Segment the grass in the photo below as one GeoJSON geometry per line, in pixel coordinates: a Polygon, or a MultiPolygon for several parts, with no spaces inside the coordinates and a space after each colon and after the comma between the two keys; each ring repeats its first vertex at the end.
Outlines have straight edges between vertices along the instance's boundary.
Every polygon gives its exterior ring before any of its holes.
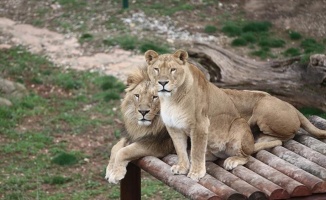
{"type": "Polygon", "coordinates": [[[290,31],[289,34],[290,39],[295,40],[300,40],[302,37],[303,36],[299,33],[294,31],[290,31]]]}
{"type": "MultiPolygon", "coordinates": [[[[259,50],[251,51],[250,55],[262,58],[260,59],[274,58],[278,56],[278,53],[271,53],[273,48],[285,48],[288,46],[286,40],[289,38],[284,38],[281,34],[279,38],[272,35],[276,35],[272,30],[272,23],[265,21],[224,21],[224,25],[222,26],[221,31],[225,34],[230,37],[234,37],[231,43],[231,46],[236,47],[245,47],[249,44],[248,49],[256,49],[258,46],[259,50]]],[[[293,41],[291,46],[279,54],[285,57],[296,56],[302,55],[302,62],[306,62],[311,54],[316,53],[324,53],[325,49],[326,39],[320,42],[319,42],[312,38],[304,38],[300,33],[293,31],[286,32],[292,41],[293,41]]]]}
{"type": "Polygon", "coordinates": [[[212,34],[217,32],[217,27],[216,26],[208,25],[206,27],[205,25],[204,31],[205,33],[212,34]]]}
{"type": "Polygon", "coordinates": [[[153,40],[146,40],[148,39],[143,40],[139,40],[137,37],[129,35],[124,35],[122,36],[118,36],[103,40],[104,45],[112,46],[117,45],[126,50],[138,50],[142,53],[146,52],[148,50],[154,50],[161,54],[168,53],[170,52],[170,47],[166,44],[157,44],[157,41],[153,40]]]}
{"type": "Polygon", "coordinates": [[[290,48],[286,49],[283,53],[283,56],[284,54],[287,58],[288,57],[291,56],[289,57],[299,56],[301,54],[300,49],[296,48],[290,48]]]}
{"type": "MultiPolygon", "coordinates": [[[[10,99],[13,103],[13,107],[0,107],[0,155],[1,159],[0,166],[1,170],[0,177],[0,199],[12,200],[17,199],[49,199],[53,200],[70,199],[82,200],[95,199],[119,199],[119,185],[109,185],[105,180],[103,172],[108,162],[110,148],[121,136],[121,125],[114,123],[115,118],[121,120],[121,115],[119,111],[120,99],[125,88],[124,84],[112,76],[107,76],[89,72],[82,72],[56,67],[44,57],[32,54],[21,47],[15,47],[7,50],[0,50],[0,71],[3,78],[21,82],[28,88],[29,94],[19,99],[10,99]]],[[[151,199],[158,195],[165,199],[186,199],[181,195],[154,179],[146,177],[142,184],[142,199],[151,199]]]]}

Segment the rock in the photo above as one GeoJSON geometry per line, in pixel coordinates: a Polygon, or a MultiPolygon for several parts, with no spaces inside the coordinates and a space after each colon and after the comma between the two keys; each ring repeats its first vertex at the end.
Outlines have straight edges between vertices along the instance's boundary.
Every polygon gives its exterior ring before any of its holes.
{"type": "Polygon", "coordinates": [[[28,92],[25,86],[19,83],[15,82],[14,82],[0,78],[0,92],[6,96],[16,98],[21,98],[27,95],[28,93],[28,92]]]}
{"type": "Polygon", "coordinates": [[[12,106],[12,105],[11,101],[8,100],[4,98],[0,97],[0,107],[3,106],[8,107],[12,106]]]}

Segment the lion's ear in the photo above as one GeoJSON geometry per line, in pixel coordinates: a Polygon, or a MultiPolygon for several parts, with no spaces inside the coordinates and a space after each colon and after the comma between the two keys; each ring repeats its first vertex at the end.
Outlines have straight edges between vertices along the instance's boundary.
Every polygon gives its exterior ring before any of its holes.
{"type": "Polygon", "coordinates": [[[151,64],[153,60],[159,56],[158,53],[153,50],[149,50],[145,52],[145,57],[147,64],[151,64]]]}
{"type": "Polygon", "coordinates": [[[187,61],[188,57],[188,53],[186,51],[179,49],[181,50],[178,50],[173,54],[175,58],[176,57],[178,59],[180,59],[184,63],[187,61]]]}

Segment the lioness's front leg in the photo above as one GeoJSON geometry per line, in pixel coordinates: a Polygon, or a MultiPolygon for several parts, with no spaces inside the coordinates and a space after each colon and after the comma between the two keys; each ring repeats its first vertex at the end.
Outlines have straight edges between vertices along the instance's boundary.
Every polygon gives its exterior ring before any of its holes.
{"type": "Polygon", "coordinates": [[[118,151],[127,145],[127,140],[126,138],[122,138],[119,142],[114,145],[111,150],[111,153],[108,166],[107,165],[105,179],[108,180],[109,180],[110,175],[113,169],[113,168],[115,161],[116,155],[118,151]]]}
{"type": "Polygon", "coordinates": [[[205,160],[205,156],[207,147],[208,135],[208,130],[210,123],[208,117],[201,119],[199,123],[198,121],[196,127],[193,131],[190,132],[191,146],[191,165],[190,170],[187,176],[192,179],[196,181],[197,181],[205,175],[206,171],[205,160]]]}
{"type": "Polygon", "coordinates": [[[167,129],[172,139],[178,158],[178,163],[177,165],[173,165],[171,168],[172,173],[177,174],[187,174],[189,170],[189,166],[190,164],[187,152],[187,136],[182,130],[170,127],[167,127],[167,129]]]}

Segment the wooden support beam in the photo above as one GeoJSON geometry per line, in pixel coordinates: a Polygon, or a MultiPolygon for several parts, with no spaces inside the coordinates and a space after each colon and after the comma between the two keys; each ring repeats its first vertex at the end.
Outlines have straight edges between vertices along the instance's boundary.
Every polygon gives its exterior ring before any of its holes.
{"type": "Polygon", "coordinates": [[[141,200],[141,170],[139,167],[132,163],[129,163],[127,167],[127,172],[125,178],[121,180],[120,187],[120,199],[123,200],[141,200]]]}

